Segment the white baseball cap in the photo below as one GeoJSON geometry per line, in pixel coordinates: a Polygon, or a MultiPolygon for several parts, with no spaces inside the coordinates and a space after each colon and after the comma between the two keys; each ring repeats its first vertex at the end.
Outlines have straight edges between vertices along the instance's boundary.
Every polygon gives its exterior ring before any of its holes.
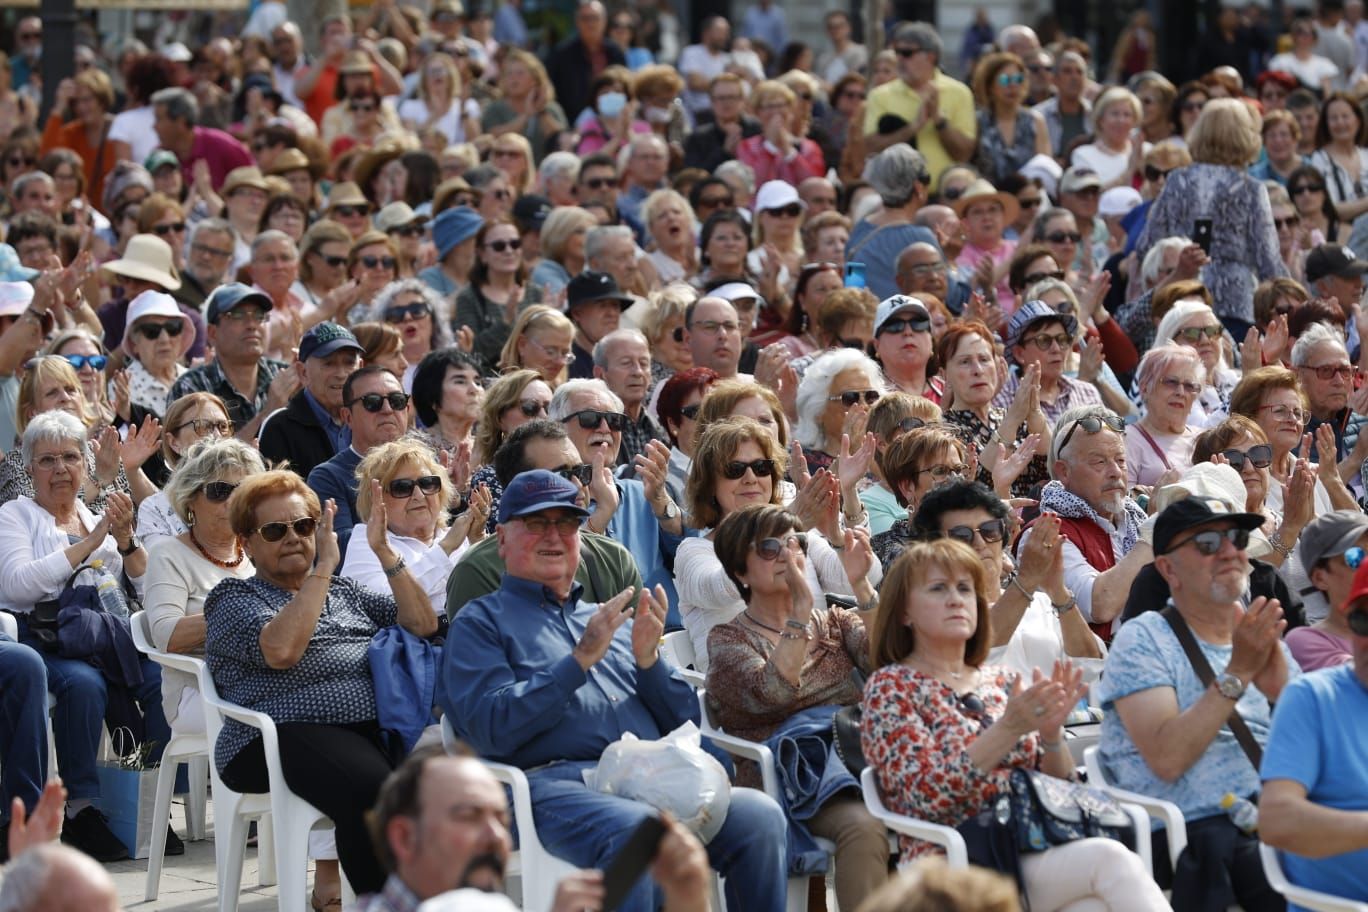
{"type": "Polygon", "coordinates": [[[7,316],[18,316],[24,313],[30,306],[34,296],[34,286],[27,282],[0,282],[0,317],[7,316]]]}

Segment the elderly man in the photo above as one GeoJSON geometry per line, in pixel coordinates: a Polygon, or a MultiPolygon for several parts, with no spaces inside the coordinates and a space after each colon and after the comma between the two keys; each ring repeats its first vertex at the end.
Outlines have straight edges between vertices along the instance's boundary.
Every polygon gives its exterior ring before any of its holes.
{"type": "Polygon", "coordinates": [[[666,434],[645,407],[647,393],[651,385],[651,351],[646,337],[636,329],[619,329],[601,338],[593,350],[593,376],[606,384],[609,390],[621,400],[628,420],[621,431],[621,445],[614,462],[616,466],[631,466],[635,455],[647,452],[647,443],[653,440],[667,442],[666,434]]]}
{"type": "Polygon", "coordinates": [[[653,133],[635,135],[631,141],[624,176],[624,188],[617,198],[617,208],[621,221],[631,227],[636,234],[638,242],[644,246],[651,242],[641,217],[641,209],[646,197],[656,190],[665,188],[669,162],[669,149],[665,139],[653,133]]]}
{"type": "MultiPolygon", "coordinates": [[[[456,730],[481,756],[527,769],[538,836],[551,852],[583,868],[602,868],[616,856],[636,826],[651,810],[642,803],[593,791],[585,785],[580,773],[593,767],[606,747],[627,732],[651,741],[698,717],[695,691],[657,656],[666,616],[666,594],[660,589],[643,591],[633,610],[629,588],[603,603],[585,602],[575,577],[579,556],[579,525],[588,512],[578,504],[579,486],[549,471],[531,471],[518,476],[507,487],[499,506],[497,538],[507,569],[498,591],[470,603],[452,622],[443,669],[442,705],[456,730]]],[[[774,801],[756,790],[733,788],[724,825],[707,847],[712,864],[725,876],[728,908],[760,912],[785,908],[785,819],[774,801]]],[[[657,907],[650,883],[640,882],[618,908],[639,912],[657,907]]]]}
{"type": "MultiPolygon", "coordinates": [[[[584,252],[587,270],[610,275],[616,282],[619,288],[630,293],[630,289],[644,290],[644,282],[638,262],[638,250],[632,230],[623,225],[604,225],[590,230],[585,239],[584,252]]],[[[634,296],[634,307],[642,308],[650,306],[646,299],[634,296]]]]}
{"type": "Polygon", "coordinates": [[[743,343],[741,327],[736,308],[723,297],[708,296],[689,304],[685,311],[685,333],[695,367],[707,367],[717,372],[721,379],[750,378],[738,373],[743,343]]]}
{"type": "Polygon", "coordinates": [[[760,121],[744,112],[748,86],[742,77],[732,72],[723,72],[713,78],[707,89],[708,107],[714,118],[710,123],[701,125],[684,140],[684,166],[700,168],[711,173],[724,162],[735,158],[737,148],[741,140],[761,133],[760,121]]]}
{"type": "Polygon", "coordinates": [[[921,293],[930,294],[941,300],[952,313],[958,316],[962,313],[970,293],[969,285],[957,278],[951,278],[950,267],[937,245],[926,242],[917,242],[908,246],[898,255],[895,265],[895,280],[899,293],[914,297],[921,293]]]}
{"type": "Polygon", "coordinates": [[[211,188],[217,191],[221,188],[229,172],[236,168],[251,166],[254,161],[248,148],[229,134],[215,128],[198,126],[200,113],[198,99],[188,90],[177,86],[155,92],[151,99],[155,115],[154,127],[161,147],[175,154],[181,166],[185,186],[194,186],[196,162],[204,161],[209,170],[211,188]]]}
{"type": "Polygon", "coordinates": [[[226,281],[236,246],[236,234],[230,223],[224,219],[213,217],[197,221],[189,233],[189,245],[185,268],[181,275],[181,287],[172,292],[177,301],[192,308],[201,309],[207,296],[226,281]]]}
{"type": "Polygon", "coordinates": [[[576,187],[581,166],[580,159],[571,152],[555,152],[543,159],[538,169],[539,184],[542,192],[553,206],[577,206],[576,187]]]}
{"type": "MultiPolygon", "coordinates": [[[[1075,594],[1080,611],[1102,638],[1109,640],[1136,575],[1151,559],[1151,548],[1141,540],[1141,526],[1146,518],[1144,510],[1128,496],[1123,420],[1104,406],[1094,405],[1066,411],[1056,426],[1050,454],[1051,480],[1041,491],[1040,510],[1056,513],[1061,519],[1064,578],[1068,589],[1075,594]]],[[[1018,547],[1018,555],[1031,532],[1027,531],[1018,547]]]]}
{"type": "Polygon", "coordinates": [[[1315,445],[1315,432],[1322,424],[1329,423],[1334,430],[1336,441],[1335,459],[1338,464],[1341,477],[1352,486],[1361,488],[1360,470],[1368,451],[1368,435],[1360,433],[1366,418],[1350,409],[1350,395],[1353,391],[1354,367],[1350,361],[1342,338],[1338,332],[1324,323],[1314,323],[1303,332],[1292,348],[1291,362],[1309,402],[1310,417],[1304,432],[1312,434],[1313,448],[1308,458],[1318,461],[1322,458],[1315,445]]]}
{"type": "Polygon", "coordinates": [[[633,301],[632,297],[621,290],[613,275],[587,270],[570,279],[566,292],[566,312],[576,329],[572,344],[574,359],[569,368],[569,377],[579,379],[587,379],[593,376],[593,351],[598,341],[619,328],[622,313],[633,301]]]}
{"type": "Polygon", "coordinates": [[[269,464],[285,460],[296,474],[306,479],[314,469],[351,445],[351,431],[342,417],[346,379],[359,367],[364,350],[350,330],[331,322],[323,322],[305,333],[300,343],[294,369],[301,387],[284,409],[267,417],[262,423],[258,443],[263,457],[269,464]]]}
{"type": "Polygon", "coordinates": [[[799,197],[807,208],[806,218],[810,219],[823,212],[836,210],[838,201],[836,187],[828,178],[820,176],[807,177],[800,182],[797,188],[799,197]]]}
{"type": "Polygon", "coordinates": [[[1054,59],[1047,50],[1037,48],[1028,53],[1023,59],[1027,69],[1027,87],[1026,104],[1034,106],[1052,98],[1055,92],[1053,75],[1054,59]]]}
{"type": "Polygon", "coordinates": [[[576,33],[562,41],[551,53],[547,61],[547,72],[556,91],[556,97],[570,123],[574,123],[580,112],[591,104],[590,84],[608,65],[626,66],[625,51],[607,36],[607,15],[604,5],[598,0],[586,0],[579,3],[574,14],[576,33]]]}
{"type": "Polygon", "coordinates": [[[304,303],[291,290],[298,278],[299,257],[297,248],[290,236],[279,230],[262,231],[253,241],[247,269],[253,288],[268,295],[273,303],[268,322],[266,355],[283,360],[289,357],[291,349],[296,348],[305,328],[322,320],[325,314],[317,308],[309,308],[318,315],[307,321],[302,314],[304,303]]]}
{"type": "Polygon", "coordinates": [[[1219,803],[1227,792],[1244,799],[1259,792],[1257,757],[1250,757],[1227,725],[1238,717],[1260,745],[1266,741],[1271,710],[1292,674],[1300,673],[1280,637],[1286,625],[1278,601],[1257,597],[1245,607],[1242,602],[1250,567],[1246,551],[1250,532],[1263,524],[1262,514],[1238,512],[1222,499],[1195,494],[1168,506],[1154,527],[1154,565],[1171,589],[1170,607],[1161,612],[1146,612],[1122,627],[1113,644],[1097,692],[1105,711],[1100,744],[1103,762],[1116,786],[1176,803],[1187,820],[1189,850],[1175,875],[1173,905],[1179,909],[1222,909],[1237,903],[1247,910],[1283,910],[1286,904],[1266,884],[1258,854],[1258,837],[1238,830],[1219,803]]]}
{"type": "Polygon", "coordinates": [[[943,48],[940,36],[928,23],[916,22],[899,24],[893,35],[892,48],[898,56],[899,79],[874,88],[868,96],[863,127],[868,152],[876,153],[898,143],[914,143],[926,160],[933,186],[940,174],[954,163],[968,161],[976,147],[977,132],[972,94],[967,86],[944,74],[939,67],[943,48]]]}
{"type": "Polygon", "coordinates": [[[1084,95],[1087,85],[1087,62],[1075,50],[1061,52],[1054,62],[1054,94],[1033,108],[1044,116],[1054,155],[1062,160],[1069,145],[1075,138],[1090,133],[1091,102],[1084,95]]]}
{"type": "Polygon", "coordinates": [[[1353,319],[1352,306],[1361,302],[1365,287],[1364,274],[1368,272],[1368,262],[1358,257],[1350,247],[1337,244],[1321,244],[1307,254],[1305,265],[1306,282],[1315,297],[1335,299],[1344,313],[1348,333],[1347,348],[1351,355],[1356,355],[1362,343],[1358,335],[1357,322],[1353,319]]]}
{"type": "Polygon", "coordinates": [[[44,271],[52,267],[52,257],[57,254],[59,227],[55,219],[42,211],[31,211],[15,216],[9,220],[5,241],[16,250],[21,265],[29,269],[44,271]]]}

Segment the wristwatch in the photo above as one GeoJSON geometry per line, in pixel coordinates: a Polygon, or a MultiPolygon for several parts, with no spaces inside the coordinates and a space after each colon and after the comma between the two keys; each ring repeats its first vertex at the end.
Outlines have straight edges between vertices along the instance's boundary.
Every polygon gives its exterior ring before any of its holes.
{"type": "Polygon", "coordinates": [[[127,548],[119,547],[117,552],[122,556],[126,556],[130,555],[142,547],[142,542],[135,536],[131,537],[127,548]]]}
{"type": "Polygon", "coordinates": [[[670,498],[662,514],[658,518],[666,520],[672,520],[678,516],[680,512],[676,503],[670,498]]]}
{"type": "Polygon", "coordinates": [[[1244,693],[1247,685],[1237,676],[1226,671],[1216,677],[1215,682],[1216,688],[1222,696],[1228,699],[1238,701],[1244,693]]]}

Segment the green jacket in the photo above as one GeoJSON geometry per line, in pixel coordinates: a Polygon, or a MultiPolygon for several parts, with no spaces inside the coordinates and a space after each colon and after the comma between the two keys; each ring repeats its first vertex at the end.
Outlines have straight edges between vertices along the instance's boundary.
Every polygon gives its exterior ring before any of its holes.
{"type": "MultiPolygon", "coordinates": [[[[643,581],[634,559],[626,547],[606,537],[585,531],[581,535],[581,561],[575,579],[585,587],[581,599],[590,602],[606,601],[630,586],[639,594],[643,581]]],[[[473,546],[455,566],[448,580],[446,610],[448,617],[455,617],[468,602],[495,591],[500,587],[505,565],[498,552],[497,536],[491,535],[473,546]]]]}

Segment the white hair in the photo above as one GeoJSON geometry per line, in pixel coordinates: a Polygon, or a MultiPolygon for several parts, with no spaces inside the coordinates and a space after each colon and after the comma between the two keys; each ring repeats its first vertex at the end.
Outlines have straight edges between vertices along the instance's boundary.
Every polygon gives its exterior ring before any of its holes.
{"type": "Polygon", "coordinates": [[[1171,250],[1180,251],[1192,243],[1188,238],[1181,236],[1171,236],[1163,239],[1154,244],[1144,257],[1141,267],[1141,279],[1143,284],[1147,289],[1156,286],[1165,255],[1171,250]]]}
{"type": "Polygon", "coordinates": [[[221,439],[208,438],[195,443],[186,456],[180,460],[164,488],[168,501],[181,520],[189,525],[189,507],[192,500],[206,484],[220,479],[226,474],[237,472],[247,476],[264,472],[265,468],[261,457],[256,449],[238,439],[230,437],[221,439]]]}
{"type": "Polygon", "coordinates": [[[799,386],[796,403],[799,418],[794,437],[804,446],[831,454],[833,442],[826,439],[821,423],[822,414],[827,406],[832,380],[846,370],[859,368],[868,376],[872,387],[882,389],[885,385],[883,374],[877,362],[863,352],[853,349],[841,349],[821,355],[809,365],[799,386]]]}
{"type": "Polygon", "coordinates": [[[55,410],[40,414],[29,422],[22,437],[21,450],[22,463],[26,466],[31,466],[34,451],[39,444],[54,444],[59,445],[66,442],[76,442],[83,450],[87,437],[87,428],[77,417],[65,411],[55,410]]]}
{"type": "Polygon", "coordinates": [[[1157,328],[1153,346],[1157,347],[1172,341],[1183,324],[1195,316],[1202,315],[1214,315],[1214,311],[1202,301],[1179,299],[1161,320],[1157,328]]]}
{"type": "Polygon", "coordinates": [[[544,159],[538,169],[538,173],[544,185],[547,180],[558,177],[567,178],[572,182],[577,181],[580,169],[580,158],[573,153],[565,151],[559,151],[550,154],[544,159]]]}
{"type": "MultiPolygon", "coordinates": [[[[1060,416],[1055,425],[1055,430],[1050,450],[1049,470],[1052,478],[1057,478],[1054,467],[1056,462],[1067,459],[1062,452],[1063,441],[1068,437],[1071,444],[1078,435],[1076,431],[1071,437],[1069,432],[1079,420],[1089,417],[1114,419],[1118,417],[1114,411],[1104,405],[1095,404],[1076,407],[1068,410],[1060,416]]],[[[1104,426],[1103,431],[1111,431],[1111,428],[1104,426]]]]}
{"type": "Polygon", "coordinates": [[[591,394],[607,398],[617,412],[625,412],[624,402],[600,379],[575,379],[564,382],[556,389],[548,408],[548,418],[553,421],[562,422],[574,411],[570,406],[570,401],[579,394],[591,394]]]}
{"type": "Polygon", "coordinates": [[[1323,322],[1315,322],[1305,328],[1293,346],[1291,356],[1292,367],[1303,367],[1309,363],[1312,351],[1321,344],[1330,343],[1347,352],[1344,338],[1335,328],[1323,322]]]}

